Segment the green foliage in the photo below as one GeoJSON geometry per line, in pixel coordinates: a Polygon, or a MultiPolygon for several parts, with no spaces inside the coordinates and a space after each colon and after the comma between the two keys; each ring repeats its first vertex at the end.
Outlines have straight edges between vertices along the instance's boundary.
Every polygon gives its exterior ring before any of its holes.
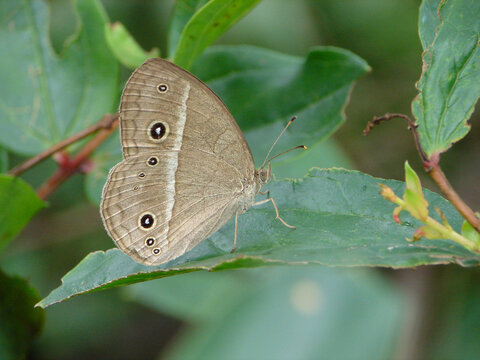
{"type": "Polygon", "coordinates": [[[7,151],[1,148],[0,149],[0,173],[4,173],[8,171],[9,166],[8,155],[7,151]]]}
{"type": "Polygon", "coordinates": [[[273,268],[262,271],[245,271],[241,273],[193,273],[170,279],[135,285],[128,289],[129,298],[158,310],[178,315],[193,325],[179,337],[165,359],[305,359],[387,359],[393,357],[404,309],[401,297],[395,287],[369,271],[350,272],[312,266],[305,267],[273,268]]]}
{"type": "Polygon", "coordinates": [[[428,156],[444,152],[455,142],[463,138],[468,132],[470,127],[467,123],[474,109],[476,101],[480,95],[480,21],[480,2],[476,0],[458,0],[453,1],[427,0],[421,5],[419,27],[421,41],[425,51],[423,55],[423,70],[421,78],[417,84],[419,93],[412,104],[412,110],[416,118],[422,146],[428,156]]]}
{"type": "Polygon", "coordinates": [[[3,360],[11,360],[24,358],[27,351],[30,347],[32,341],[38,334],[42,328],[44,320],[44,310],[33,307],[39,298],[37,291],[28,285],[26,281],[17,277],[9,277],[0,270],[0,358],[3,360]]]}
{"type": "Polygon", "coordinates": [[[42,151],[99,120],[105,113],[112,112],[117,103],[119,66],[109,49],[105,40],[104,31],[107,18],[98,0],[79,0],[75,3],[81,25],[60,56],[54,53],[48,35],[48,15],[45,3],[41,0],[13,1],[2,1],[0,9],[0,53],[9,55],[2,56],[0,70],[0,118],[0,143],[6,148],[18,154],[32,155],[42,151]]]}
{"type": "Polygon", "coordinates": [[[6,175],[0,174],[0,202],[1,206],[0,211],[0,253],[4,248],[23,228],[30,220],[34,216],[36,212],[45,206],[44,202],[38,198],[32,188],[21,179],[6,175]]]}
{"type": "Polygon", "coordinates": [[[170,39],[172,48],[176,48],[175,54],[173,58],[173,62],[182,67],[189,70],[195,61],[199,56],[208,46],[246,14],[262,0],[210,0],[195,13],[184,10],[188,7],[192,9],[198,5],[204,4],[203,0],[196,1],[186,0],[180,0],[180,4],[177,7],[179,13],[174,15],[171,26],[176,28],[170,30],[170,39]],[[177,44],[173,42],[177,38],[179,31],[178,27],[183,28],[177,44]],[[187,24],[183,23],[188,19],[187,24]]]}
{"type": "Polygon", "coordinates": [[[124,26],[122,23],[117,22],[115,23],[105,25],[105,38],[111,51],[122,65],[133,69],[140,66],[143,62],[149,58],[160,56],[160,51],[155,48],[148,52],[144,51],[124,26]]]}
{"type": "Polygon", "coordinates": [[[400,213],[405,210],[412,216],[420,221],[425,225],[418,228],[414,233],[412,238],[406,238],[410,241],[416,241],[422,238],[431,239],[450,239],[470,250],[480,254],[480,245],[477,239],[478,235],[472,227],[463,223],[461,229],[463,236],[454,230],[448,221],[444,212],[438,207],[434,207],[441,219],[441,223],[429,216],[428,202],[424,195],[418,176],[406,161],[405,166],[406,187],[402,198],[398,197],[390,187],[384,184],[379,184],[381,191],[381,195],[386,199],[398,205],[393,211],[393,218],[399,224],[401,224],[400,213]]]}
{"type": "Polygon", "coordinates": [[[198,12],[209,0],[179,0],[175,2],[175,8],[170,20],[168,31],[168,48],[169,52],[168,55],[170,59],[173,59],[177,50],[178,45],[185,27],[194,14],[198,12]]]}
{"type": "MultiPolygon", "coordinates": [[[[328,170],[313,169],[308,176],[301,180],[272,182],[267,186],[272,198],[276,199],[281,215],[287,222],[296,225],[296,230],[288,229],[275,219],[275,211],[270,204],[252,208],[239,218],[238,244],[234,254],[229,253],[233,243],[234,225],[232,220],[209,239],[204,241],[188,253],[168,263],[156,267],[140,265],[117,249],[91,253],[62,279],[62,284],[38,305],[45,307],[83,293],[198,270],[221,270],[273,265],[304,264],[322,264],[332,266],[385,266],[397,268],[430,264],[459,263],[466,265],[478,265],[480,256],[445,241],[432,241],[427,244],[412,244],[405,241],[405,237],[411,237],[419,222],[412,218],[405,218],[400,227],[389,216],[394,207],[378,195],[378,183],[386,184],[397,191],[403,191],[405,185],[398,181],[377,179],[357,172],[338,169],[328,170]]],[[[461,226],[461,217],[440,195],[426,191],[426,197],[432,206],[441,207],[457,229],[461,226]]]]}

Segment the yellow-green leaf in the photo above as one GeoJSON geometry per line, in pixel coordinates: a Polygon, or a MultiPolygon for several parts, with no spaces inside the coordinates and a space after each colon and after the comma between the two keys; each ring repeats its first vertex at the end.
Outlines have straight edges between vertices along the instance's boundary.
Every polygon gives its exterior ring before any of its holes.
{"type": "Polygon", "coordinates": [[[159,57],[160,53],[159,49],[155,48],[148,52],[145,51],[136,41],[133,37],[123,25],[123,24],[119,22],[105,25],[105,37],[110,49],[116,58],[125,66],[129,68],[138,68],[146,59],[154,57],[159,57]]]}

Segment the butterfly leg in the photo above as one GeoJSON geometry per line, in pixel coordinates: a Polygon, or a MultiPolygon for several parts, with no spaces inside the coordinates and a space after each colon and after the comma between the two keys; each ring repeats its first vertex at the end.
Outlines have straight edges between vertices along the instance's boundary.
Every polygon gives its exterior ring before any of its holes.
{"type": "Polygon", "coordinates": [[[230,252],[231,253],[233,253],[235,251],[237,239],[238,225],[238,213],[235,213],[235,227],[234,242],[233,246],[230,252]]]}
{"type": "Polygon", "coordinates": [[[274,207],[276,214],[276,219],[278,219],[287,227],[294,229],[296,229],[296,227],[288,224],[280,217],[279,212],[275,201],[273,198],[270,198],[254,203],[252,206],[260,205],[265,203],[271,201],[274,207]]]}
{"type": "Polygon", "coordinates": [[[270,192],[268,189],[266,192],[259,191],[259,192],[261,195],[265,195],[269,196],[270,192]]]}

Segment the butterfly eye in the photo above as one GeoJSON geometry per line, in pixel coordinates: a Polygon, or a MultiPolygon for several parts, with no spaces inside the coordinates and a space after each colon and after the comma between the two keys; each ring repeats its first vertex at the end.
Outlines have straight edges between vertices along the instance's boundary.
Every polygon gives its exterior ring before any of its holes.
{"type": "Polygon", "coordinates": [[[161,93],[165,93],[168,89],[167,85],[165,84],[160,84],[157,86],[157,90],[161,93]]]}
{"type": "Polygon", "coordinates": [[[147,238],[146,242],[145,242],[148,247],[149,245],[149,247],[154,245],[155,243],[155,239],[151,237],[149,238],[147,238]]]}
{"type": "Polygon", "coordinates": [[[143,213],[139,219],[139,224],[142,229],[146,230],[152,228],[155,222],[155,219],[153,215],[149,213],[143,213]]]}
{"type": "Polygon", "coordinates": [[[155,121],[149,126],[148,130],[148,134],[151,139],[157,142],[162,141],[165,139],[169,131],[169,129],[168,124],[157,121],[155,121]]]}
{"type": "Polygon", "coordinates": [[[158,157],[154,156],[150,157],[147,161],[147,165],[152,166],[153,166],[157,165],[159,161],[158,157]]]}

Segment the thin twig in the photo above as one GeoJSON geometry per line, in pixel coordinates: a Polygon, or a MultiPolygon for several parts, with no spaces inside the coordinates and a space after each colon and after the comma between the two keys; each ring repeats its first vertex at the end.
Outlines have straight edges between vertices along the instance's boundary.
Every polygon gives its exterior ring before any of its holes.
{"type": "Polygon", "coordinates": [[[84,130],[79,132],[60,142],[56,144],[50,148],[18,165],[9,171],[8,174],[15,176],[18,176],[27,170],[40,163],[55,153],[80,140],[84,138],[101,129],[107,129],[111,128],[113,123],[118,119],[118,113],[113,114],[108,114],[104,115],[100,121],[84,130]]]}
{"type": "Polygon", "coordinates": [[[420,138],[417,129],[418,125],[410,119],[407,115],[403,114],[395,113],[391,114],[387,113],[380,117],[374,117],[371,121],[367,123],[366,127],[361,134],[367,135],[373,128],[381,123],[381,122],[388,121],[394,118],[400,118],[405,120],[408,124],[408,129],[412,131],[412,132],[417,150],[421,158],[424,163],[428,161],[428,158],[422,147],[420,142],[420,138]]]}
{"type": "Polygon", "coordinates": [[[480,233],[480,219],[476,216],[474,212],[460,197],[453,188],[446,177],[439,164],[440,156],[437,154],[429,158],[421,146],[420,139],[417,129],[418,125],[413,122],[407,115],[397,113],[393,114],[388,113],[380,117],[374,117],[374,119],[367,123],[367,127],[363,130],[363,134],[366,135],[377,125],[384,121],[388,121],[394,118],[401,118],[407,121],[409,128],[412,132],[417,150],[423,162],[424,167],[426,171],[432,178],[446,197],[459,212],[476,231],[480,233]]]}
{"type": "Polygon", "coordinates": [[[82,166],[87,162],[92,152],[105,141],[118,126],[118,116],[115,116],[114,121],[110,122],[109,127],[103,127],[97,135],[90,141],[76,154],[74,158],[70,160],[66,166],[60,166],[54,174],[37,190],[37,194],[40,198],[45,199],[58,187],[75,173],[81,170],[82,166]]]}

